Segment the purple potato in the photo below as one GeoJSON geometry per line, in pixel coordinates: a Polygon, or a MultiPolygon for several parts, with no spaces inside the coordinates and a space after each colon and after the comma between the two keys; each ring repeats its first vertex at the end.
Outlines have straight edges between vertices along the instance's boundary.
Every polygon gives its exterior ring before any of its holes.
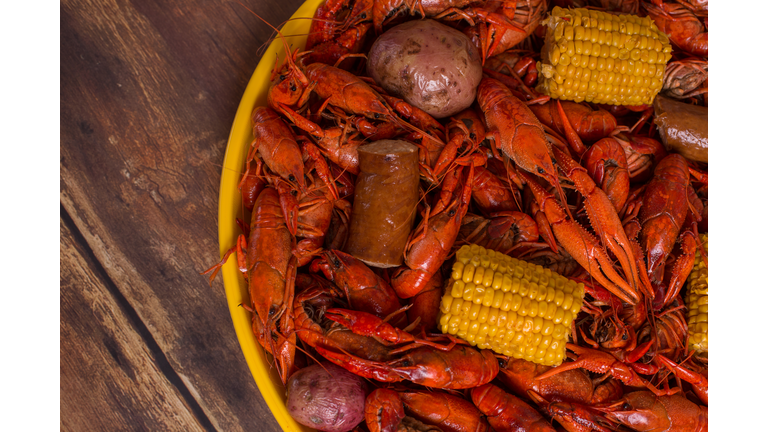
{"type": "Polygon", "coordinates": [[[286,386],[287,396],[286,406],[290,415],[300,424],[325,432],[344,432],[352,429],[364,419],[364,405],[366,393],[366,384],[362,378],[332,363],[324,362],[300,369],[289,378],[286,386]]]}

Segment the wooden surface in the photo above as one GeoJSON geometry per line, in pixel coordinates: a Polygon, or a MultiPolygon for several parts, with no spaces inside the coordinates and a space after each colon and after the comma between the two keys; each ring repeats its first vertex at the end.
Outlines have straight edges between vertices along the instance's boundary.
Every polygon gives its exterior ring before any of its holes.
{"type": "MultiPolygon", "coordinates": [[[[62,0],[60,27],[61,44],[60,193],[60,422],[62,430],[172,430],[267,431],[280,429],[262,397],[248,369],[233,328],[220,277],[210,286],[200,272],[218,261],[217,210],[221,166],[232,121],[244,89],[259,60],[259,52],[272,30],[238,3],[219,0],[101,0],[62,0]]],[[[303,0],[242,1],[270,23],[279,24],[291,16],[303,0]]]]}

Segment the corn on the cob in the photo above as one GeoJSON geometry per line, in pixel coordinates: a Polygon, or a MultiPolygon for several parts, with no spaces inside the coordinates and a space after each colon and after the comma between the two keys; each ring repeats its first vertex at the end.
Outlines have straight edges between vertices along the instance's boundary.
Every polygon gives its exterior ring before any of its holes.
{"type": "Polygon", "coordinates": [[[566,9],[554,7],[549,17],[544,22],[548,27],[540,62],[536,63],[539,74],[537,91],[558,99],[617,105],[633,105],[650,104],[662,87],[666,64],[671,57],[671,46],[667,35],[660,31],[650,17],[641,18],[633,15],[613,15],[600,11],[585,9],[566,9]]]}
{"type": "Polygon", "coordinates": [[[565,345],[570,335],[571,323],[581,308],[584,296],[584,286],[540,266],[528,263],[477,245],[464,245],[456,253],[456,259],[441,302],[439,324],[442,332],[457,336],[482,349],[488,348],[500,354],[553,366],[561,364],[565,355],[565,345]]]}
{"type": "MultiPolygon", "coordinates": [[[[697,249],[693,268],[688,278],[688,289],[685,301],[688,311],[689,344],[692,350],[700,353],[704,353],[708,352],[708,267],[702,258],[699,250],[697,249]]],[[[702,242],[705,253],[708,252],[708,234],[700,234],[700,241],[702,242]]]]}

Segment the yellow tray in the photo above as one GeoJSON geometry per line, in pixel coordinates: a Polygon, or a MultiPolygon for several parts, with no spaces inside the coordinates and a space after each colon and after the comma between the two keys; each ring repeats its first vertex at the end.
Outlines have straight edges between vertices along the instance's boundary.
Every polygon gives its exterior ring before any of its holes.
{"type": "MultiPolygon", "coordinates": [[[[223,164],[219,203],[219,242],[221,256],[235,244],[237,237],[241,232],[236,223],[236,217],[243,218],[243,209],[240,192],[237,187],[243,171],[245,159],[253,138],[250,116],[255,106],[266,106],[271,71],[274,66],[276,57],[284,59],[284,44],[278,36],[264,53],[247,86],[236,113],[230,134],[223,164]]],[[[239,305],[248,304],[249,298],[246,282],[237,269],[236,260],[233,255],[221,269],[229,309],[237,336],[248,365],[261,393],[279,424],[285,431],[309,431],[313,430],[298,424],[289,414],[285,405],[285,390],[269,354],[265,353],[252,332],[251,314],[239,305]]],[[[311,20],[298,18],[311,18],[322,0],[307,0],[294,14],[281,30],[291,48],[304,48],[311,20]]]]}

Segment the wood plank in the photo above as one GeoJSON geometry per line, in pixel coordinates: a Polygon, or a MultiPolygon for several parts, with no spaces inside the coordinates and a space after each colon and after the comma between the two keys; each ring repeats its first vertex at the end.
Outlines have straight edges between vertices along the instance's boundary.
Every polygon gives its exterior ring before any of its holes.
{"type": "MultiPolygon", "coordinates": [[[[257,62],[259,50],[272,30],[235,3],[202,0],[172,1],[65,0],[61,2],[61,202],[110,279],[145,326],[216,430],[280,430],[253,381],[235,335],[220,279],[211,288],[199,273],[218,261],[217,220],[218,187],[226,141],[240,97],[257,62]]],[[[271,23],[283,22],[300,5],[300,0],[276,2],[248,2],[250,7],[271,23]]]]}
{"type": "Polygon", "coordinates": [[[60,400],[62,430],[80,431],[89,430],[141,430],[194,431],[204,429],[178,390],[165,375],[153,354],[123,309],[110,291],[99,267],[74,240],[69,228],[61,221],[60,226],[60,303],[60,400]]]}

